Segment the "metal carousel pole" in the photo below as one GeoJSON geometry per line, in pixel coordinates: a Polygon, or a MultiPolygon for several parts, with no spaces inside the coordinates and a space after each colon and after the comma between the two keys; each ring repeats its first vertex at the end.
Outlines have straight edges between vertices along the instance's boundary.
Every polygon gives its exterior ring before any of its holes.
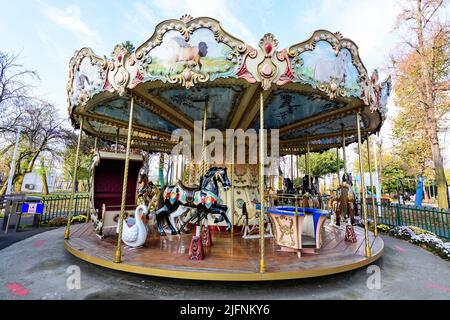
{"type": "Polygon", "coordinates": [[[293,183],[294,179],[294,175],[293,164],[293,151],[291,147],[290,154],[291,152],[290,157],[290,163],[291,169],[290,167],[291,171],[290,169],[291,173],[291,177],[290,177],[293,183]]]}
{"type": "Polygon", "coordinates": [[[367,143],[368,163],[370,179],[371,195],[372,204],[372,208],[374,223],[374,235],[378,237],[377,224],[377,218],[375,202],[374,189],[372,173],[371,159],[370,154],[370,152],[369,133],[367,133],[367,143]]]}
{"type": "Polygon", "coordinates": [[[231,172],[230,177],[231,175],[231,236],[233,239],[234,231],[234,213],[235,207],[234,188],[234,168],[235,162],[234,155],[235,157],[234,150],[234,139],[233,137],[232,148],[232,155],[231,172]]]}
{"type": "Polygon", "coordinates": [[[371,251],[369,243],[369,236],[367,216],[366,199],[366,192],[365,188],[364,175],[362,161],[361,140],[360,117],[360,111],[358,111],[356,115],[356,123],[358,139],[358,148],[359,164],[360,178],[362,189],[362,209],[364,218],[365,236],[366,256],[369,257],[371,256],[371,251]]]}
{"type": "Polygon", "coordinates": [[[205,159],[206,155],[206,124],[208,111],[209,101],[208,97],[206,97],[205,100],[205,105],[203,122],[202,135],[202,160],[201,158],[202,166],[201,171],[202,177],[206,172],[206,163],[205,159]]]}
{"type": "Polygon", "coordinates": [[[260,209],[260,224],[259,228],[260,238],[260,273],[265,273],[265,258],[264,235],[264,212],[265,206],[264,191],[263,186],[264,188],[264,131],[263,133],[264,125],[264,107],[263,94],[261,90],[260,95],[260,119],[259,156],[259,173],[260,177],[259,182],[260,209]]]}
{"type": "Polygon", "coordinates": [[[340,168],[339,153],[339,149],[337,146],[336,150],[337,162],[337,176],[338,188],[340,184],[340,168]]]}
{"type": "Polygon", "coordinates": [[[77,145],[75,161],[73,172],[73,177],[71,194],[70,201],[70,209],[68,213],[67,222],[64,238],[65,239],[69,239],[70,235],[70,230],[72,215],[72,210],[74,207],[75,190],[77,178],[78,170],[78,165],[79,157],[83,126],[84,119],[81,116],[80,125],[80,132],[77,145]]]}
{"type": "Polygon", "coordinates": [[[119,229],[118,236],[117,245],[114,262],[119,264],[121,261],[121,248],[122,236],[123,224],[125,208],[126,197],[128,174],[129,162],[130,154],[130,150],[132,131],[133,120],[134,102],[134,98],[135,97],[131,96],[130,108],[129,117],[129,121],[127,137],[127,142],[125,162],[124,173],[122,194],[119,221],[119,229]]]}
{"type": "Polygon", "coordinates": [[[346,152],[346,143],[344,130],[344,126],[342,123],[342,144],[343,152],[344,170],[344,174],[347,174],[347,169],[346,152]]]}
{"type": "Polygon", "coordinates": [[[311,188],[311,176],[310,159],[310,149],[309,136],[307,136],[307,151],[306,155],[307,167],[308,183],[308,187],[311,188]]]}

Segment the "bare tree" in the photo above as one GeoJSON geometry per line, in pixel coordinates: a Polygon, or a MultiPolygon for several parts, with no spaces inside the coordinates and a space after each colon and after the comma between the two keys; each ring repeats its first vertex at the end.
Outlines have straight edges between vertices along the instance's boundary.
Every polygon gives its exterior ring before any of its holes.
{"type": "Polygon", "coordinates": [[[26,69],[18,62],[19,58],[19,55],[6,53],[0,51],[0,111],[4,111],[9,106],[18,104],[22,104],[24,100],[31,98],[31,91],[34,81],[39,78],[36,72],[31,70],[26,69]]]}
{"type": "MultiPolygon", "coordinates": [[[[26,173],[32,172],[39,157],[44,155],[52,157],[57,156],[58,152],[64,145],[67,130],[63,128],[62,124],[65,120],[59,118],[57,110],[52,104],[40,101],[35,101],[21,108],[13,110],[22,128],[20,143],[16,165],[14,169],[13,183],[16,183],[19,191],[22,185],[23,179],[26,173]]],[[[3,141],[13,141],[14,133],[8,131],[3,133],[3,141]]],[[[5,183],[0,191],[0,195],[4,194],[6,190],[6,183],[5,183]]]]}

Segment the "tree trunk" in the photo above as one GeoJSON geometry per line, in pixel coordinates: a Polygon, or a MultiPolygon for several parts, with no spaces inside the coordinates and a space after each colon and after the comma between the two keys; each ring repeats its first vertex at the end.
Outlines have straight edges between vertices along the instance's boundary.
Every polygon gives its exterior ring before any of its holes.
{"type": "MultiPolygon", "coordinates": [[[[18,175],[17,180],[17,190],[20,194],[22,187],[23,183],[25,174],[23,173],[22,173],[18,175]]],[[[14,187],[13,188],[14,190],[14,187]]]]}
{"type": "Polygon", "coordinates": [[[4,196],[6,192],[8,181],[9,180],[5,180],[5,182],[0,190],[0,196],[4,196]]]}

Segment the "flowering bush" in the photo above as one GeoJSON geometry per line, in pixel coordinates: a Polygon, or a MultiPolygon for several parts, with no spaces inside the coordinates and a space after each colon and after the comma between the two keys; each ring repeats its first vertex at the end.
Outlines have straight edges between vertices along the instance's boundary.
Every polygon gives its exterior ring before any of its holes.
{"type": "Polygon", "coordinates": [[[383,232],[388,233],[391,229],[391,227],[383,224],[378,224],[377,226],[377,230],[383,232]]]}
{"type": "Polygon", "coordinates": [[[412,243],[422,246],[437,254],[445,259],[450,260],[450,242],[445,242],[437,237],[434,233],[422,229],[417,227],[411,226],[401,226],[393,228],[390,232],[393,236],[407,240],[408,240],[412,243]]]}
{"type": "Polygon", "coordinates": [[[87,216],[83,215],[76,215],[78,216],[74,216],[71,220],[71,223],[82,223],[87,221],[87,216]]]}

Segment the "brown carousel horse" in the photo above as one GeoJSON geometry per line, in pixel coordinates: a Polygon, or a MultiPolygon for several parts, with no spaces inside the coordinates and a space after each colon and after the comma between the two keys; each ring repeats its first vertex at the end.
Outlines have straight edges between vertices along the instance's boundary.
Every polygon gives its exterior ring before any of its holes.
{"type": "Polygon", "coordinates": [[[138,185],[139,185],[137,198],[138,200],[138,204],[143,204],[147,206],[147,207],[151,207],[152,201],[154,197],[158,190],[158,189],[151,180],[150,182],[146,174],[141,174],[138,181],[138,185]]]}
{"type": "Polygon", "coordinates": [[[340,227],[341,219],[341,215],[343,220],[344,219],[349,217],[352,225],[356,224],[355,223],[355,216],[357,208],[356,205],[356,196],[352,188],[352,182],[350,174],[345,173],[342,178],[342,183],[331,201],[331,205],[332,209],[335,213],[336,225],[340,227]]]}

